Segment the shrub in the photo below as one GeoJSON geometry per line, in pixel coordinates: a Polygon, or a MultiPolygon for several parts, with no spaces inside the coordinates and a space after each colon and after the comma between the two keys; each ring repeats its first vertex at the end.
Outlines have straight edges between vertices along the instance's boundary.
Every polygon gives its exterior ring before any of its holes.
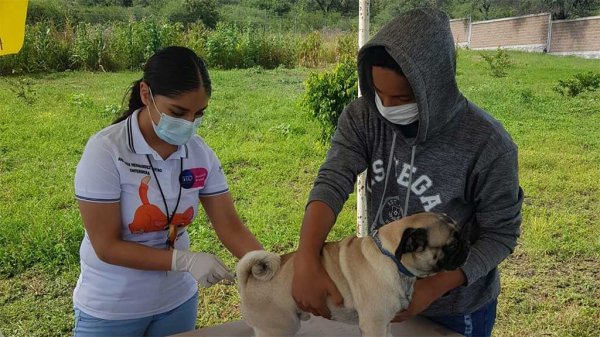
{"type": "Polygon", "coordinates": [[[23,47],[19,53],[0,58],[0,74],[45,72],[54,71],[62,71],[68,69],[70,65],[69,56],[70,52],[69,48],[71,43],[69,35],[59,32],[55,24],[51,22],[45,21],[28,26],[25,33],[25,38],[23,47]]]}
{"type": "Polygon", "coordinates": [[[323,40],[321,36],[318,32],[314,32],[306,35],[304,39],[300,42],[299,59],[299,65],[307,67],[315,67],[319,65],[321,58],[323,54],[323,40]]]}
{"type": "Polygon", "coordinates": [[[181,45],[186,46],[191,49],[199,56],[204,59],[206,59],[206,42],[208,37],[209,31],[206,27],[202,22],[196,22],[188,25],[187,29],[183,32],[181,45]]]}
{"type": "Polygon", "coordinates": [[[279,66],[285,66],[290,67],[294,65],[296,61],[293,42],[286,40],[284,36],[275,34],[269,34],[253,28],[240,29],[236,25],[219,23],[216,30],[208,34],[204,46],[206,60],[210,66],[224,69],[260,67],[267,68],[275,68],[279,66]]]}
{"type": "Polygon", "coordinates": [[[355,34],[345,34],[338,36],[337,40],[336,51],[336,56],[337,62],[343,62],[350,59],[356,59],[358,51],[358,42],[355,34]]]}
{"type": "Polygon", "coordinates": [[[571,78],[566,80],[559,80],[558,84],[552,89],[557,92],[564,96],[567,95],[571,97],[574,97],[586,91],[594,91],[600,88],[600,73],[590,71],[583,73],[579,73],[575,75],[571,78]]]}
{"type": "Polygon", "coordinates": [[[215,28],[219,20],[219,13],[217,9],[217,5],[215,0],[172,0],[165,5],[161,11],[163,15],[171,22],[179,22],[187,25],[188,24],[200,21],[209,28],[215,28]]]}
{"type": "Polygon", "coordinates": [[[243,55],[244,63],[242,67],[246,68],[250,67],[259,66],[264,68],[271,69],[281,66],[292,67],[295,63],[295,55],[292,43],[286,40],[284,36],[272,34],[260,33],[252,29],[247,29],[242,36],[240,53],[243,55]]]}
{"type": "Polygon", "coordinates": [[[357,97],[358,93],[358,81],[356,64],[356,60],[348,60],[345,62],[338,63],[332,71],[328,71],[321,73],[310,73],[305,83],[306,91],[303,100],[303,105],[309,109],[312,117],[316,119],[320,125],[321,129],[320,141],[326,143],[330,141],[335,131],[338,119],[344,107],[357,97]]]}
{"type": "Polygon", "coordinates": [[[268,68],[291,67],[299,65],[314,66],[343,59],[342,55],[348,54],[354,49],[349,37],[344,37],[337,41],[332,35],[331,42],[331,58],[325,58],[330,54],[324,52],[322,35],[316,32],[303,37],[297,34],[274,34],[255,27],[241,28],[235,25],[220,23],[214,31],[210,30],[201,22],[188,24],[164,22],[146,19],[96,24],[81,22],[75,26],[67,19],[60,28],[50,21],[46,21],[28,25],[23,48],[18,54],[7,55],[0,58],[0,75],[72,70],[105,71],[139,70],[147,58],[160,49],[172,45],[182,45],[191,48],[211,66],[225,69],[259,67],[268,68]]]}
{"type": "Polygon", "coordinates": [[[106,49],[106,41],[102,27],[97,25],[92,25],[88,23],[80,23],[77,27],[77,33],[72,48],[70,58],[72,66],[77,69],[90,70],[105,70],[106,60],[107,56],[106,49]]]}
{"type": "Polygon", "coordinates": [[[72,10],[74,16],[76,17],[77,21],[90,23],[93,24],[101,24],[111,22],[124,22],[128,21],[130,15],[126,7],[114,6],[79,6],[72,10]]]}
{"type": "Polygon", "coordinates": [[[227,25],[219,23],[215,31],[208,35],[206,42],[206,58],[209,65],[220,68],[233,68],[242,63],[239,54],[241,35],[234,25],[227,25]]]}
{"type": "Polygon", "coordinates": [[[176,23],[160,23],[152,20],[144,19],[139,21],[130,21],[126,23],[115,23],[111,25],[110,39],[108,42],[108,51],[110,59],[113,64],[112,68],[121,69],[140,70],[146,59],[160,49],[169,45],[182,43],[184,39],[183,29],[183,25],[176,23]]]}
{"type": "Polygon", "coordinates": [[[51,21],[61,27],[69,16],[69,9],[66,3],[67,2],[51,0],[29,0],[27,7],[27,14],[26,21],[29,26],[39,22],[46,22],[51,21]]]}
{"type": "Polygon", "coordinates": [[[490,55],[483,53],[480,54],[487,63],[490,69],[491,74],[496,77],[506,77],[508,69],[512,66],[512,62],[509,55],[505,49],[498,48],[495,53],[490,55]]]}
{"type": "Polygon", "coordinates": [[[36,99],[37,91],[33,88],[34,82],[31,78],[20,78],[18,79],[7,79],[7,81],[10,85],[9,89],[15,94],[15,96],[21,100],[28,105],[32,105],[36,102],[37,98],[36,99]]]}

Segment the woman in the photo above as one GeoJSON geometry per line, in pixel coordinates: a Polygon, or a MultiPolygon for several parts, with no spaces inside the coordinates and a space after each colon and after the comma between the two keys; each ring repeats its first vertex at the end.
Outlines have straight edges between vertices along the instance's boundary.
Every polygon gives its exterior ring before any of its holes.
{"type": "Polygon", "coordinates": [[[75,336],[118,336],[167,335],[194,329],[197,315],[198,282],[206,288],[222,280],[232,280],[233,276],[218,258],[212,254],[188,251],[190,243],[186,228],[197,216],[199,200],[223,245],[238,258],[250,250],[262,249],[261,245],[241,221],[235,210],[220,162],[212,150],[196,132],[201,123],[211,95],[211,82],[204,62],[192,51],[183,47],[168,47],[151,56],[145,64],[143,78],[133,84],[127,111],[110,126],[91,137],[76,169],[75,189],[85,230],[80,250],[81,272],[74,292],[75,336]]]}

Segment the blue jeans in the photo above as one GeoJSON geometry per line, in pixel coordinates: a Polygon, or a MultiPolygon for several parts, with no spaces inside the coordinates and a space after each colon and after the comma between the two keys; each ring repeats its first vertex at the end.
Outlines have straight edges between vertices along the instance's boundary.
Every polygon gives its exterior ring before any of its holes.
{"type": "Polygon", "coordinates": [[[198,296],[197,292],[193,297],[178,307],[167,312],[147,317],[137,319],[117,320],[107,320],[94,317],[87,314],[74,307],[75,315],[75,325],[73,331],[75,337],[135,336],[165,336],[179,333],[195,329],[195,324],[197,316],[198,296]]]}
{"type": "Polygon", "coordinates": [[[427,316],[427,318],[451,330],[464,335],[467,337],[487,337],[491,336],[492,330],[495,322],[496,316],[497,299],[494,299],[483,306],[483,307],[472,313],[464,315],[452,316],[427,316]]]}

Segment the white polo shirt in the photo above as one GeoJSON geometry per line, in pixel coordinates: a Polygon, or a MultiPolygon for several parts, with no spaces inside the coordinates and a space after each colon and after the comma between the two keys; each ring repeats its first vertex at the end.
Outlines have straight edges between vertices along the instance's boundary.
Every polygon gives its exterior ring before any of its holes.
{"type": "MultiPolygon", "coordinates": [[[[121,234],[123,239],[166,250],[168,231],[166,227],[167,219],[164,203],[156,179],[158,178],[170,214],[175,209],[181,185],[181,197],[172,222],[180,225],[175,248],[185,250],[189,249],[189,239],[186,228],[198,214],[199,197],[216,195],[228,192],[228,186],[218,158],[201,137],[196,135],[164,161],[147,143],[141,133],[138,123],[138,110],[125,120],[104,129],[90,138],[76,170],[75,181],[75,193],[78,200],[102,203],[121,202],[121,234]]],[[[168,311],[184,303],[197,292],[197,281],[188,273],[138,270],[105,263],[97,257],[86,232],[80,247],[81,272],[74,293],[74,305],[84,312],[97,318],[114,320],[140,318],[168,311]]]]}

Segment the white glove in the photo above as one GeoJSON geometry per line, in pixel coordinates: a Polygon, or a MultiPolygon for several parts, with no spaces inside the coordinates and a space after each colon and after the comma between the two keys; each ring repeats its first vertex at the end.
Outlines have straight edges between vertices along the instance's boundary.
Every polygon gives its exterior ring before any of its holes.
{"type": "Polygon", "coordinates": [[[226,280],[230,282],[234,281],[234,276],[227,268],[219,258],[211,254],[199,252],[193,252],[174,249],[172,257],[172,271],[185,272],[190,272],[195,279],[199,282],[201,286],[207,288],[217,283],[222,280],[226,280]]]}

